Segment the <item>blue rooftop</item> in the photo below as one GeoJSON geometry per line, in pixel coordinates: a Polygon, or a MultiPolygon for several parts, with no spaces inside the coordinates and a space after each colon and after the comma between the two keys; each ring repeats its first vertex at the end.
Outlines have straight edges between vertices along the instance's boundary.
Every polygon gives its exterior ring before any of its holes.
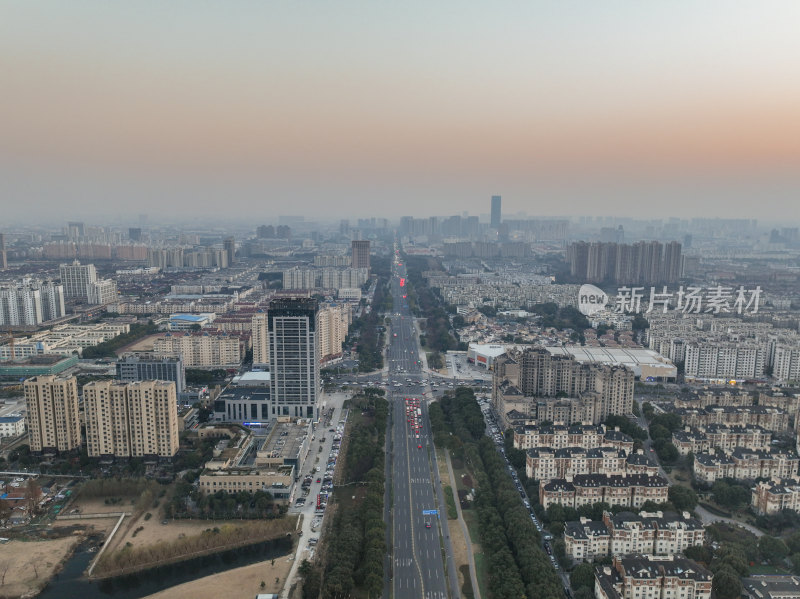
{"type": "Polygon", "coordinates": [[[182,320],[194,322],[198,322],[206,320],[209,317],[197,315],[183,314],[180,315],[175,315],[170,318],[170,320],[182,320]]]}
{"type": "Polygon", "coordinates": [[[0,417],[0,423],[14,423],[19,421],[23,419],[23,417],[21,416],[9,416],[5,417],[0,417]]]}

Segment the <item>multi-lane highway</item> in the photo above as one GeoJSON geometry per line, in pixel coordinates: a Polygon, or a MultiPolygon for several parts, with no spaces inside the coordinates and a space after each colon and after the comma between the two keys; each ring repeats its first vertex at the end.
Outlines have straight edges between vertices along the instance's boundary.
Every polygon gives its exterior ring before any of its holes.
{"type": "Polygon", "coordinates": [[[401,279],[405,277],[405,268],[395,263],[392,285],[394,309],[390,331],[390,343],[387,351],[389,379],[397,382],[386,384],[391,404],[388,470],[391,482],[387,487],[387,515],[391,521],[388,566],[393,597],[432,599],[441,599],[458,596],[457,578],[446,523],[446,511],[436,468],[426,402],[424,393],[428,387],[423,377],[414,327],[401,279]],[[445,561],[450,582],[445,575],[445,561]]]}

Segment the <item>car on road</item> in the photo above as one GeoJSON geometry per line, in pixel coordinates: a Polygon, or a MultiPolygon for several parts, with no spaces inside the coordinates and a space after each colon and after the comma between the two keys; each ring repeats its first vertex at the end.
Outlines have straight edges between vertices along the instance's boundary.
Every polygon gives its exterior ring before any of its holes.
{"type": "Polygon", "coordinates": [[[420,443],[418,446],[418,449],[422,449],[422,445],[420,443]]]}

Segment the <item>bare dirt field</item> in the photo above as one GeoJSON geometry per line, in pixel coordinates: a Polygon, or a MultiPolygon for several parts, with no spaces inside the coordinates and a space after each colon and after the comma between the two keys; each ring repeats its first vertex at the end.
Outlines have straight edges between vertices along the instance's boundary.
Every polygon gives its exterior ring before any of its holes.
{"type": "Polygon", "coordinates": [[[60,539],[43,541],[11,541],[0,547],[0,580],[5,580],[0,589],[0,596],[20,596],[31,591],[39,589],[48,581],[62,561],[80,541],[79,536],[71,536],[60,539]]]}
{"type": "Polygon", "coordinates": [[[74,509],[78,509],[80,514],[91,514],[129,512],[133,512],[137,497],[123,497],[121,502],[114,504],[106,504],[104,498],[81,498],[79,495],[68,507],[67,514],[74,509]]]}
{"type": "Polygon", "coordinates": [[[116,355],[121,355],[126,352],[137,351],[144,352],[153,351],[154,341],[160,334],[152,334],[144,337],[132,343],[126,345],[116,351],[116,355]]]}
{"type": "Polygon", "coordinates": [[[274,565],[269,561],[261,562],[209,576],[176,586],[146,597],[143,599],[196,599],[200,597],[223,597],[227,599],[252,599],[259,593],[280,593],[292,564],[288,556],[282,556],[274,560],[274,565]],[[262,590],[261,584],[262,580],[266,584],[262,590]]]}

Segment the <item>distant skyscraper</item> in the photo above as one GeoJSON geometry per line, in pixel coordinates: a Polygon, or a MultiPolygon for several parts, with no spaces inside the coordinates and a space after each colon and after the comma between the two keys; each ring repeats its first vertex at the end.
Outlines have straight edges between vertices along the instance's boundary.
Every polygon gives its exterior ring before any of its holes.
{"type": "Polygon", "coordinates": [[[142,229],[138,227],[136,228],[129,228],[129,239],[132,241],[141,241],[142,235],[142,229]]]}
{"type": "Polygon", "coordinates": [[[315,417],[320,386],[319,368],[320,356],[320,349],[317,337],[319,304],[315,298],[276,298],[270,302],[268,313],[269,347],[271,380],[271,399],[273,406],[273,416],[315,417]]]}
{"type": "Polygon", "coordinates": [[[501,213],[501,195],[496,195],[491,197],[491,220],[490,224],[491,228],[498,229],[500,226],[502,220],[501,213]]]}
{"type": "Polygon", "coordinates": [[[227,255],[227,260],[228,266],[232,266],[235,262],[235,249],[236,245],[234,237],[229,237],[224,240],[224,249],[227,255]]]}
{"type": "Polygon", "coordinates": [[[351,244],[352,254],[352,258],[351,262],[352,268],[363,268],[370,269],[370,240],[353,240],[351,244]]]}
{"type": "Polygon", "coordinates": [[[0,270],[7,270],[7,256],[5,240],[5,235],[0,232],[0,270]]]}
{"type": "Polygon", "coordinates": [[[85,236],[85,226],[83,222],[68,222],[67,229],[67,233],[68,237],[72,240],[77,240],[85,236]]]}

